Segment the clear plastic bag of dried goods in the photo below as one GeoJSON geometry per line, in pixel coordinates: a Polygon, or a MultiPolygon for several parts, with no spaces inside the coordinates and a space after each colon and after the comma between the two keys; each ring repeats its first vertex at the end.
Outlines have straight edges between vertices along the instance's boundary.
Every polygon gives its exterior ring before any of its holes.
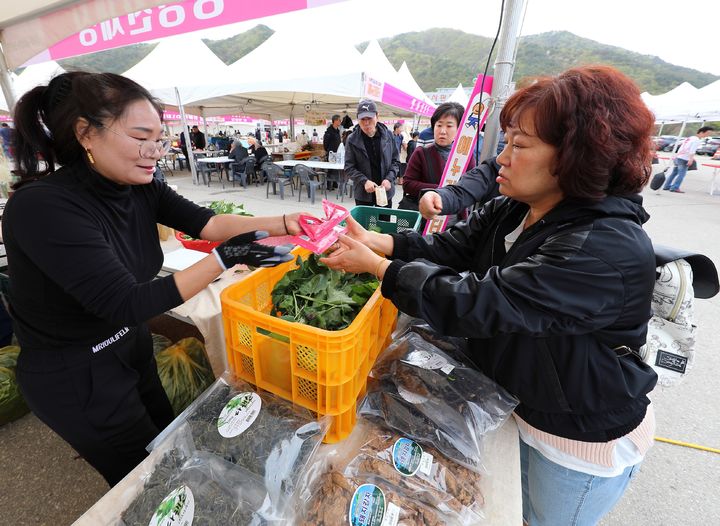
{"type": "Polygon", "coordinates": [[[449,354],[459,361],[469,364],[472,363],[465,354],[468,347],[466,338],[442,335],[438,333],[424,320],[419,318],[415,318],[402,314],[393,336],[393,341],[398,339],[409,332],[413,332],[419,334],[425,341],[434,345],[443,351],[449,354]]]}
{"type": "Polygon", "coordinates": [[[331,471],[322,475],[316,486],[313,496],[304,506],[304,517],[294,523],[300,526],[386,525],[409,526],[454,526],[459,524],[455,519],[417,500],[413,494],[409,493],[379,477],[369,475],[347,476],[338,471],[331,471]]]}
{"type": "Polygon", "coordinates": [[[434,446],[447,457],[477,472],[483,472],[482,455],[482,436],[500,426],[512,412],[517,403],[516,399],[477,370],[460,361],[461,353],[450,354],[425,341],[419,334],[409,332],[391,344],[380,356],[371,373],[373,380],[368,383],[367,395],[360,405],[358,413],[369,419],[383,423],[421,444],[434,446]]]}
{"type": "Polygon", "coordinates": [[[162,441],[174,432],[174,427],[183,422],[187,423],[187,431],[195,449],[214,454],[260,478],[267,493],[267,500],[261,515],[267,519],[284,517],[292,503],[295,493],[299,488],[305,470],[322,440],[329,426],[329,418],[317,420],[311,412],[266,392],[257,392],[248,384],[226,374],[218,380],[176,419],[149,448],[162,441]]]}
{"type": "Polygon", "coordinates": [[[460,524],[469,525],[481,523],[484,517],[482,509],[484,503],[481,487],[481,476],[454,462],[447,459],[431,446],[423,446],[403,435],[380,427],[360,418],[357,425],[366,440],[344,471],[345,475],[359,477],[375,475],[402,489],[405,493],[451,517],[460,524]]]}
{"type": "Polygon", "coordinates": [[[150,524],[186,524],[236,526],[263,525],[268,523],[254,511],[261,507],[264,495],[261,481],[253,481],[248,473],[243,478],[239,471],[223,465],[228,463],[213,455],[197,452],[186,459],[174,449],[163,456],[147,479],[143,490],[122,513],[122,524],[129,526],[146,526],[150,524]]]}

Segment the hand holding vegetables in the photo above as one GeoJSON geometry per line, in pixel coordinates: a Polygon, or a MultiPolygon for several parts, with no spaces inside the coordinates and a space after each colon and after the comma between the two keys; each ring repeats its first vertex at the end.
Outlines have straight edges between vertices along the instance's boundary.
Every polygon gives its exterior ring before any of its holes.
{"type": "Polygon", "coordinates": [[[243,264],[261,267],[271,267],[292,260],[293,256],[289,254],[291,246],[283,246],[273,247],[258,244],[254,241],[268,237],[268,233],[264,231],[253,231],[232,237],[214,249],[213,253],[225,271],[237,264],[243,264]]]}

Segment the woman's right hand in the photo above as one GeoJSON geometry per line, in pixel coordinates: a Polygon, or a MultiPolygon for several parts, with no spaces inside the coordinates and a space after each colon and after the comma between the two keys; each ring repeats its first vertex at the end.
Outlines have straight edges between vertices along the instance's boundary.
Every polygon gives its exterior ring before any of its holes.
{"type": "MultiPolygon", "coordinates": [[[[373,232],[367,230],[350,215],[346,219],[347,230],[344,235],[367,247],[373,251],[385,255],[392,255],[394,248],[394,239],[388,234],[373,232]]],[[[329,250],[330,253],[337,251],[340,253],[345,250],[341,243],[335,243],[329,250]]]]}
{"type": "Polygon", "coordinates": [[[426,193],[419,199],[419,211],[425,220],[430,220],[442,213],[442,200],[440,195],[436,192],[431,191],[426,193]]]}
{"type": "Polygon", "coordinates": [[[346,224],[348,229],[345,235],[373,249],[371,237],[371,233],[368,231],[350,215],[346,219],[346,224]]]}

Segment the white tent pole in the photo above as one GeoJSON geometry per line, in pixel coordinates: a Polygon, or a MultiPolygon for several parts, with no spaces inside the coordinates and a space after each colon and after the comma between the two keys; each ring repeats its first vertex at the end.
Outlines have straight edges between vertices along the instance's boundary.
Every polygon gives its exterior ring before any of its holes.
{"type": "Polygon", "coordinates": [[[289,138],[290,142],[294,141],[295,133],[294,120],[294,116],[295,104],[292,104],[291,107],[290,115],[289,134],[289,138]]]}
{"type": "Polygon", "coordinates": [[[661,121],[660,127],[657,134],[658,136],[662,135],[662,130],[664,126],[664,121],[661,121]]]}
{"type": "Polygon", "coordinates": [[[677,153],[681,145],[681,140],[679,140],[683,138],[683,135],[687,122],[686,120],[683,120],[681,127],[681,129],[678,136],[679,138],[674,147],[673,150],[674,153],[677,153]]]}
{"type": "Polygon", "coordinates": [[[12,80],[10,76],[10,72],[7,66],[4,54],[0,51],[0,86],[1,88],[10,112],[13,112],[15,103],[16,103],[15,95],[12,89],[12,80]]]}
{"type": "Polygon", "coordinates": [[[180,98],[179,92],[177,87],[174,87],[175,91],[177,103],[180,112],[181,118],[182,131],[185,135],[185,139],[187,152],[187,161],[190,168],[193,184],[199,184],[195,167],[194,156],[192,149],[192,145],[187,124],[186,116],[182,102],[180,98]]]}
{"type": "Polygon", "coordinates": [[[204,132],[206,140],[206,148],[209,144],[209,136],[207,122],[203,106],[200,107],[201,115],[203,120],[204,128],[204,132]]]}
{"type": "Polygon", "coordinates": [[[493,106],[486,120],[484,139],[481,156],[482,160],[495,156],[498,142],[498,134],[500,129],[499,120],[500,112],[510,94],[510,87],[513,74],[518,40],[526,7],[526,0],[507,0],[499,38],[499,45],[496,58],[492,94],[493,106]]]}

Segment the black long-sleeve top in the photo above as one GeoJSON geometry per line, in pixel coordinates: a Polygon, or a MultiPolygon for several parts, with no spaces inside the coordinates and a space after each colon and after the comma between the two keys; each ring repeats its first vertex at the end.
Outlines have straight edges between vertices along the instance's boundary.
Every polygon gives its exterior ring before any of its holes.
{"type": "Polygon", "coordinates": [[[155,279],[163,261],[156,223],[161,223],[197,237],[214,213],[180,196],[163,183],[156,180],[144,185],[118,185],[81,164],[63,168],[41,180],[24,185],[8,200],[3,217],[2,226],[9,266],[11,311],[17,336],[23,349],[61,349],[84,348],[114,334],[122,327],[135,326],[183,302],[172,276],[155,279]]]}

